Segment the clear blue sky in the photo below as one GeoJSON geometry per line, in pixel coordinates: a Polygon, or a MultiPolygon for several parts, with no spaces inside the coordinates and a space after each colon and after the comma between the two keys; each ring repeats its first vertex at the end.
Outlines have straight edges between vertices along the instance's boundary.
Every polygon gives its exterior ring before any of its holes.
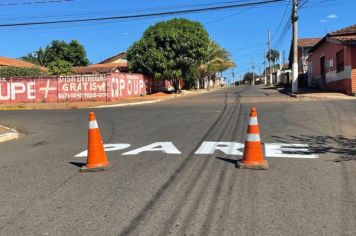
{"type": "MultiPolygon", "coordinates": [[[[291,5],[289,0],[285,2],[256,7],[233,9],[175,16],[170,16],[142,19],[84,23],[78,23],[55,25],[34,26],[10,28],[0,28],[0,55],[9,57],[18,58],[41,47],[45,47],[53,40],[68,40],[75,39],[85,46],[89,59],[93,64],[127,49],[134,41],[139,39],[147,27],[161,20],[166,20],[176,17],[182,17],[199,21],[205,26],[211,37],[230,52],[238,67],[233,70],[238,76],[251,69],[251,62],[255,62],[257,72],[263,70],[263,55],[267,45],[267,31],[271,29],[272,47],[285,52],[287,63],[291,38],[291,31],[290,29],[284,39],[277,45],[290,14],[291,5]]],[[[70,19],[127,15],[195,8],[201,4],[209,4],[227,2],[221,5],[232,4],[228,2],[240,3],[259,0],[242,0],[238,1],[224,0],[169,0],[119,0],[74,0],[55,3],[29,4],[21,4],[35,2],[37,0],[0,0],[0,24],[34,21],[40,21],[70,19]]],[[[322,37],[327,32],[333,31],[356,23],[356,0],[301,0],[302,7],[299,11],[299,37],[322,37]]],[[[224,75],[231,78],[231,69],[224,75]]]]}

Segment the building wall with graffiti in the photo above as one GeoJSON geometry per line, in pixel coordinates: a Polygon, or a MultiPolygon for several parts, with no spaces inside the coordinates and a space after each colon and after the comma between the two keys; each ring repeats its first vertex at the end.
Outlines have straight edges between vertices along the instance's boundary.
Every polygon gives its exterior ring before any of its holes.
{"type": "Polygon", "coordinates": [[[56,77],[36,77],[14,78],[0,78],[0,103],[51,102],[98,101],[110,101],[133,96],[146,95],[146,84],[142,74],[120,73],[111,73],[113,74],[101,75],[76,75],[56,77]]]}

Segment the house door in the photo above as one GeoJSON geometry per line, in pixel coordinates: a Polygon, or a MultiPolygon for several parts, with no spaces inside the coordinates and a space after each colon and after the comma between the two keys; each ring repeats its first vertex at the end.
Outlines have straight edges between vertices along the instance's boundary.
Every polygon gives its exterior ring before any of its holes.
{"type": "Polygon", "coordinates": [[[321,82],[321,86],[324,86],[325,84],[325,56],[321,56],[323,57],[320,57],[320,68],[321,82]]]}

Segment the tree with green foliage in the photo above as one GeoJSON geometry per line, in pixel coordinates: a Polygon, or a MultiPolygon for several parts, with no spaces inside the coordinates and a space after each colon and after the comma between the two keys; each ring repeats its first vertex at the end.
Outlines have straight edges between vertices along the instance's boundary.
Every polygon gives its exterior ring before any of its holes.
{"type": "Polygon", "coordinates": [[[254,78],[256,79],[259,75],[253,72],[247,72],[246,74],[245,72],[243,79],[244,83],[247,83],[252,84],[253,78],[254,78]]]}
{"type": "Polygon", "coordinates": [[[40,48],[34,52],[20,58],[23,60],[42,66],[47,66],[51,63],[55,61],[60,61],[58,60],[66,61],[70,63],[74,66],[86,66],[90,63],[86,56],[86,52],[83,45],[81,45],[78,41],[74,40],[68,43],[58,40],[54,40],[44,49],[40,48]]]}
{"type": "Polygon", "coordinates": [[[17,67],[7,66],[5,67],[1,67],[0,70],[0,78],[18,77],[25,76],[42,76],[47,74],[38,67],[26,68],[28,67],[17,67]]]}
{"type": "Polygon", "coordinates": [[[48,66],[49,71],[48,71],[50,75],[69,75],[73,73],[72,67],[74,66],[69,62],[64,60],[56,60],[49,63],[48,66]]]}
{"type": "Polygon", "coordinates": [[[170,81],[176,92],[179,92],[179,80],[182,79],[188,81],[196,69],[201,63],[206,56],[209,42],[209,35],[202,25],[198,22],[180,18],[160,22],[148,28],[144,33],[142,38],[134,43],[127,51],[128,66],[130,71],[149,75],[156,79],[162,79],[170,81]]]}
{"type": "Polygon", "coordinates": [[[223,48],[218,44],[212,40],[210,40],[208,45],[207,54],[202,63],[198,68],[198,72],[201,78],[207,78],[208,80],[212,80],[215,86],[216,73],[218,72],[222,72],[228,69],[236,66],[234,62],[232,61],[229,53],[223,48]]]}

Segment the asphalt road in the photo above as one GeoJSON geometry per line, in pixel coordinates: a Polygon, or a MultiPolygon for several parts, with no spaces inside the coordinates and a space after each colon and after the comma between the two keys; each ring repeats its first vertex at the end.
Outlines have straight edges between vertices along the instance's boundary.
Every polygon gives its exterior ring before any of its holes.
{"type": "Polygon", "coordinates": [[[80,163],[86,159],[73,156],[86,149],[88,123],[87,118],[89,110],[13,111],[0,111],[0,124],[11,126],[24,134],[19,140],[0,143],[0,235],[274,235],[356,235],[356,100],[322,101],[301,101],[289,98],[273,90],[246,86],[228,88],[213,92],[148,105],[103,109],[94,109],[105,143],[131,143],[131,148],[106,153],[113,166],[109,171],[93,173],[78,173],[80,163]],[[226,155],[219,151],[211,155],[200,155],[194,154],[203,141],[234,141],[243,143],[249,116],[249,110],[253,105],[257,109],[262,141],[268,143],[277,142],[310,144],[312,152],[319,155],[319,159],[268,158],[270,169],[263,171],[235,169],[235,161],[242,157],[226,155]],[[136,155],[125,156],[121,153],[156,142],[171,141],[182,154],[175,155],[158,152],[146,152],[136,155]]]}

